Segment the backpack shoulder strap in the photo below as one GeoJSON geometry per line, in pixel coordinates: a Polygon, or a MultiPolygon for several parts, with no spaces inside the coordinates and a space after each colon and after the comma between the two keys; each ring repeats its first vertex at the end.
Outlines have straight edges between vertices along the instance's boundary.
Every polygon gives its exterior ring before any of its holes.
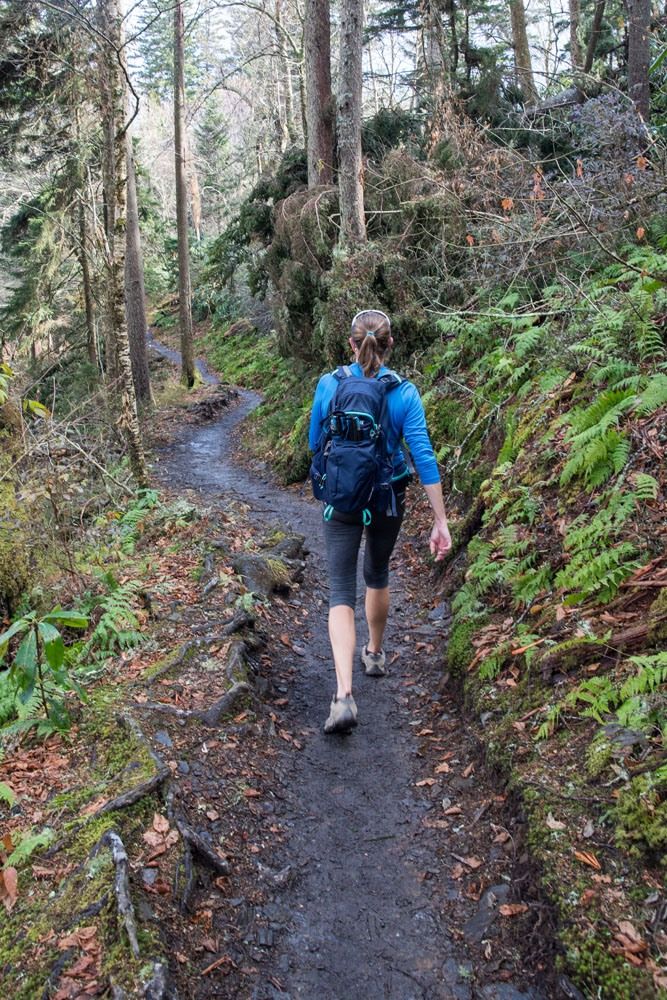
{"type": "Polygon", "coordinates": [[[353,377],[353,373],[348,365],[338,367],[332,374],[340,383],[346,378],[353,377]]]}
{"type": "Polygon", "coordinates": [[[388,391],[395,388],[399,385],[403,383],[404,379],[394,371],[391,370],[380,376],[379,375],[377,380],[385,385],[387,390],[388,391]]]}

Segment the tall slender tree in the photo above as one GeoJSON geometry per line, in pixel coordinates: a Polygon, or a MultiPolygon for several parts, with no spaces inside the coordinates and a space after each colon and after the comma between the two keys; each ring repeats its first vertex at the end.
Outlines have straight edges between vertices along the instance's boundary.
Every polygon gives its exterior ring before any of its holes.
{"type": "Polygon", "coordinates": [[[107,321],[115,354],[115,380],[113,384],[114,397],[118,399],[118,423],[126,439],[132,472],[139,485],[145,487],[149,481],[142,444],[132,372],[125,308],[124,283],[125,261],[125,228],[127,197],[127,100],[121,29],[121,17],[118,0],[98,0],[97,12],[100,35],[100,64],[103,68],[100,93],[103,133],[102,173],[106,216],[106,237],[104,251],[106,275],[107,321]]]}
{"type": "Polygon", "coordinates": [[[601,32],[603,19],[606,5],[606,0],[596,0],[592,22],[583,69],[584,73],[587,74],[591,72],[601,32]]]}
{"type": "Polygon", "coordinates": [[[147,326],[145,299],[143,258],[139,225],[136,183],[136,170],[131,143],[128,143],[127,156],[127,209],[126,232],[125,283],[126,311],[133,381],[138,402],[145,405],[152,402],[146,340],[147,326]]]}
{"type": "Polygon", "coordinates": [[[189,389],[195,382],[194,348],[191,303],[191,287],[188,226],[188,179],[186,159],[184,62],[184,23],[183,0],[178,0],[174,7],[174,30],[173,34],[174,50],[174,137],[178,257],[180,339],[181,351],[181,379],[189,389]]]}
{"type": "Polygon", "coordinates": [[[538,97],[533,72],[531,56],[527,31],[525,9],[523,0],[509,0],[513,49],[517,78],[527,104],[536,104],[538,97]]]}
{"type": "Polygon", "coordinates": [[[306,0],[304,28],[304,64],[307,136],[308,182],[310,188],[319,184],[331,184],[333,180],[333,103],[331,83],[330,20],[329,0],[306,0]]]}
{"type": "Polygon", "coordinates": [[[625,0],[628,16],[628,93],[644,121],[648,122],[650,115],[650,91],[649,80],[650,46],[651,0],[625,0]]]}
{"type": "Polygon", "coordinates": [[[362,53],[363,31],[363,0],[341,0],[340,11],[340,51],[338,113],[338,154],[339,166],[338,181],[341,223],[341,242],[348,246],[364,242],[367,238],[365,221],[363,191],[363,167],[361,141],[362,107],[362,53]]]}
{"type": "Polygon", "coordinates": [[[580,0],[569,0],[569,24],[570,46],[570,57],[573,70],[581,69],[583,64],[583,59],[579,33],[581,18],[581,9],[580,0]]]}

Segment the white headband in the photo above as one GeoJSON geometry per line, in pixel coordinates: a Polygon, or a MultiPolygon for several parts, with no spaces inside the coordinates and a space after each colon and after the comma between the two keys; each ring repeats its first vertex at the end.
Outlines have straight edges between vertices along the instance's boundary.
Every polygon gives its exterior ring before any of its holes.
{"type": "Polygon", "coordinates": [[[351,323],[351,327],[354,328],[354,325],[359,316],[369,312],[372,312],[382,316],[387,322],[389,326],[391,326],[391,322],[389,318],[383,311],[376,309],[365,309],[358,312],[353,318],[351,323]]]}

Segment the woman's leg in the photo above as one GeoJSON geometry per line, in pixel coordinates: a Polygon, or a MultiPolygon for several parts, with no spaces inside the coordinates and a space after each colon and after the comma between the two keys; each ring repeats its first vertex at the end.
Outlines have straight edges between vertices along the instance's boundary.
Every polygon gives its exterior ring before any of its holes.
{"type": "Polygon", "coordinates": [[[379,653],[383,647],[383,640],[390,604],[389,577],[389,562],[399,534],[403,518],[405,498],[404,494],[397,497],[398,516],[376,515],[366,531],[366,545],[364,559],[364,577],[366,585],[365,610],[369,633],[368,652],[379,653]]]}
{"type": "Polygon", "coordinates": [[[353,664],[356,640],[355,631],[356,578],[358,555],[363,529],[362,524],[352,524],[333,520],[323,524],[327,552],[329,584],[329,634],[337,677],[337,697],[344,697],[351,693],[353,664]]]}
{"type": "Polygon", "coordinates": [[[367,648],[369,652],[378,653],[383,649],[383,638],[387,620],[390,603],[390,596],[389,587],[375,588],[368,586],[366,590],[365,603],[365,612],[368,625],[369,637],[367,648]]]}

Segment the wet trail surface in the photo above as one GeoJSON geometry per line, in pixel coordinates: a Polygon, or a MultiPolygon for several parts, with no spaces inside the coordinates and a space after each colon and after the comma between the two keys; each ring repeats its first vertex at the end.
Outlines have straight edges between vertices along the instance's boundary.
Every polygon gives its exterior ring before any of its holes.
{"type": "MultiPolygon", "coordinates": [[[[286,605],[287,613],[308,623],[294,638],[302,655],[289,655],[272,636],[267,651],[275,660],[271,668],[274,685],[288,696],[284,724],[304,742],[300,754],[285,746],[275,770],[271,820],[281,822],[289,834],[266,865],[258,864],[258,879],[264,881],[268,900],[259,908],[238,908],[248,956],[259,972],[247,991],[196,992],[192,996],[232,996],[271,1000],[301,997],[310,1000],[514,1000],[540,996],[521,975],[476,978],[466,950],[466,920],[474,939],[476,914],[489,938],[494,914],[479,916],[479,901],[464,900],[461,884],[449,875],[453,853],[470,853],[465,828],[452,840],[427,818],[443,815],[443,789],[414,786],[424,775],[419,729],[435,719],[453,735],[439,750],[452,746],[454,754],[468,752],[467,736],[452,704],[436,691],[437,667],[431,666],[432,690],[422,669],[427,655],[418,648],[435,641],[435,659],[441,654],[444,622],[412,604],[396,572],[386,647],[396,659],[385,679],[367,678],[356,664],[354,693],[359,707],[359,727],[347,737],[325,737],[321,729],[333,690],[333,673],[327,636],[324,558],[320,507],[294,492],[277,488],[268,474],[242,467],[235,453],[238,426],[260,401],[257,394],[241,391],[238,403],[210,426],[183,428],[159,455],[157,476],[172,487],[195,489],[210,504],[235,494],[250,506],[260,527],[279,523],[305,535],[310,553],[303,589],[286,605]]],[[[453,801],[465,795],[471,781],[458,773],[445,790],[453,801]]],[[[151,347],[175,361],[178,355],[153,343],[151,347]]]]}

